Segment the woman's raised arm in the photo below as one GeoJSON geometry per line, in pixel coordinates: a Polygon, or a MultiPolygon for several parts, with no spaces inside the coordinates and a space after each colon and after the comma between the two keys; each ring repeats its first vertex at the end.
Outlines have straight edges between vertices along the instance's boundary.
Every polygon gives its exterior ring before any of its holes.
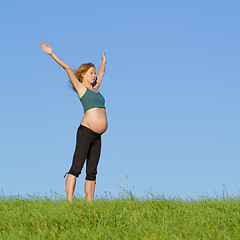
{"type": "Polygon", "coordinates": [[[102,62],[100,67],[97,72],[96,87],[96,88],[100,88],[99,87],[102,81],[103,76],[105,72],[105,67],[106,61],[105,52],[103,52],[102,58],[102,62]]]}
{"type": "Polygon", "coordinates": [[[65,69],[68,74],[71,81],[73,85],[77,91],[78,92],[84,91],[85,89],[82,84],[83,83],[79,82],[77,78],[68,64],[65,63],[54,54],[52,49],[47,42],[48,48],[42,41],[41,43],[41,49],[47,53],[51,56],[52,56],[55,61],[65,69]]]}
{"type": "Polygon", "coordinates": [[[66,70],[69,68],[70,68],[68,64],[65,63],[54,54],[52,49],[47,42],[48,48],[42,41],[41,43],[41,49],[47,53],[51,56],[52,56],[53,59],[61,66],[66,70]]]}

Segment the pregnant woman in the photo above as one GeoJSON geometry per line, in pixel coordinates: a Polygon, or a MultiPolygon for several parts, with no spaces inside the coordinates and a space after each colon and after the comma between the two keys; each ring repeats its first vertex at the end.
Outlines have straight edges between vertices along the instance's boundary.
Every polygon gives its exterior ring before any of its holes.
{"type": "Polygon", "coordinates": [[[96,181],[97,168],[100,156],[101,148],[101,136],[107,129],[108,125],[105,106],[105,99],[98,90],[102,80],[105,70],[106,61],[105,54],[103,52],[101,65],[97,72],[97,78],[94,64],[90,63],[83,64],[73,73],[71,68],[54,54],[52,49],[47,42],[48,47],[42,42],[40,43],[41,49],[47,53],[59,64],[65,69],[70,79],[74,92],[75,90],[83,106],[84,111],[84,115],[77,132],[76,145],[71,168],[65,175],[68,174],[66,181],[66,193],[68,201],[72,204],[76,180],[76,179],[80,174],[86,159],[87,159],[85,185],[86,202],[92,202],[94,198],[94,194],[96,181]]]}

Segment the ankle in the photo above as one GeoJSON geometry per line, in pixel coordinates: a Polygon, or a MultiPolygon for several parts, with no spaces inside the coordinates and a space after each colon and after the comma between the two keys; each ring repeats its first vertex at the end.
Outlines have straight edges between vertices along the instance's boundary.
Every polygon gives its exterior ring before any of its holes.
{"type": "Polygon", "coordinates": [[[94,196],[90,193],[85,193],[86,195],[86,201],[88,202],[92,202],[94,198],[94,196]]]}

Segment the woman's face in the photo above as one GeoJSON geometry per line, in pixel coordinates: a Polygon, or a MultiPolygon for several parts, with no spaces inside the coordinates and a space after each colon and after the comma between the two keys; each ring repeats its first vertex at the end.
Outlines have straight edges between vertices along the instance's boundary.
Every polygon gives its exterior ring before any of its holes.
{"type": "Polygon", "coordinates": [[[95,69],[96,68],[92,67],[85,73],[84,78],[87,82],[92,83],[94,82],[96,75],[95,69]]]}

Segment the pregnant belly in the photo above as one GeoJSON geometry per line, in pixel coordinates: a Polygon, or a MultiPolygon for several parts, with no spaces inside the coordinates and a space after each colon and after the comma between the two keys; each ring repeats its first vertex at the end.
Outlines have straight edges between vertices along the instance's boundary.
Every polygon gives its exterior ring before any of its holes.
{"type": "Polygon", "coordinates": [[[91,130],[100,134],[102,134],[107,130],[108,124],[106,113],[106,110],[103,108],[91,108],[85,112],[84,116],[81,122],[81,125],[83,125],[91,129],[91,130]]]}

